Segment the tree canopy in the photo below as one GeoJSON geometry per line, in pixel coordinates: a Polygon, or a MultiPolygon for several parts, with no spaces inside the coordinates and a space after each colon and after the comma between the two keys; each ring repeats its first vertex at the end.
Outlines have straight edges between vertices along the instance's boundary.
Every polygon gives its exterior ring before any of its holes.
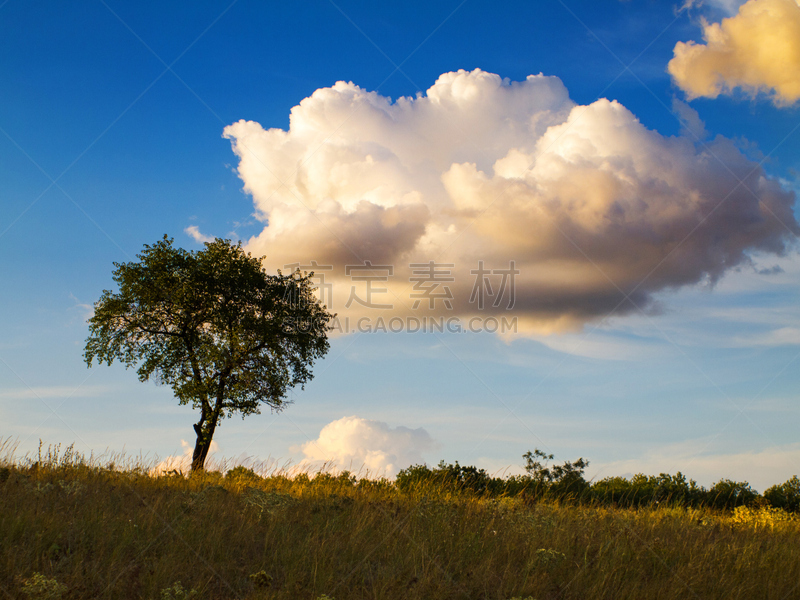
{"type": "Polygon", "coordinates": [[[152,380],[171,386],[179,402],[200,410],[200,420],[194,426],[197,437],[191,470],[202,470],[216,426],[225,416],[258,414],[263,406],[280,411],[289,401],[286,394],[293,386],[302,386],[312,378],[311,365],[328,351],[329,320],[333,317],[315,296],[311,276],[299,273],[270,275],[264,271],[259,260],[224,238],[206,243],[203,250],[191,252],[173,246],[173,240],[165,236],[161,241],[144,247],[138,262],[114,263],[113,278],[120,288],[116,293],[106,290],[95,304],[84,355],[87,365],[120,362],[129,368],[136,366],[140,381],[152,380]]]}

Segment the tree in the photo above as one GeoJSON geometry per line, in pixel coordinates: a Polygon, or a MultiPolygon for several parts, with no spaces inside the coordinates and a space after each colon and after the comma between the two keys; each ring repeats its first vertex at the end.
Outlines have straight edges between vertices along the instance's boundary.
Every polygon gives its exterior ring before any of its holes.
{"type": "Polygon", "coordinates": [[[165,236],[161,241],[144,247],[138,262],[114,263],[113,278],[120,288],[116,294],[106,290],[95,304],[84,355],[87,366],[120,360],[127,368],[137,366],[140,381],[152,380],[171,386],[181,405],[191,403],[201,414],[195,426],[196,440],[191,471],[202,471],[216,427],[225,416],[259,414],[263,404],[278,412],[288,403],[287,392],[296,385],[302,386],[312,378],[311,365],[329,350],[327,335],[332,315],[315,297],[311,274],[269,275],[261,268],[261,261],[227,240],[217,239],[194,253],[173,247],[173,240],[165,236]]]}
{"type": "Polygon", "coordinates": [[[539,489],[544,489],[555,496],[564,498],[581,496],[588,488],[588,484],[583,477],[585,468],[589,466],[589,461],[583,458],[573,462],[565,461],[563,465],[546,466],[554,459],[554,454],[548,454],[536,448],[533,452],[529,451],[522,456],[525,461],[525,470],[539,489]]]}

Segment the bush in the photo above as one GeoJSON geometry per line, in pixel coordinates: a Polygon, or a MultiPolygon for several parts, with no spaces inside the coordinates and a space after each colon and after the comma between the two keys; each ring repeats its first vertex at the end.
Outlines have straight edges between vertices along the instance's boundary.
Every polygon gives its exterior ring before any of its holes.
{"type": "Polygon", "coordinates": [[[792,512],[800,512],[800,480],[796,475],[782,484],[773,486],[767,489],[764,493],[764,497],[770,506],[792,512]]]}
{"type": "Polygon", "coordinates": [[[67,590],[66,586],[53,579],[49,579],[42,574],[37,572],[27,579],[23,580],[22,593],[32,600],[58,600],[65,594],[67,590]]]}
{"type": "Polygon", "coordinates": [[[194,589],[186,590],[179,581],[172,586],[161,590],[161,600],[189,600],[197,596],[198,592],[194,589]]]}
{"type": "Polygon", "coordinates": [[[309,482],[316,487],[323,487],[327,489],[338,489],[342,490],[354,487],[357,483],[357,477],[346,470],[345,470],[337,475],[334,475],[328,472],[321,472],[309,482]]]}
{"type": "Polygon", "coordinates": [[[229,470],[225,475],[225,480],[242,485],[251,485],[263,480],[260,476],[255,473],[252,469],[239,465],[229,470]]]}
{"type": "Polygon", "coordinates": [[[414,465],[400,471],[395,479],[395,485],[399,491],[404,492],[423,489],[433,492],[442,491],[448,493],[466,492],[486,496],[515,495],[520,493],[529,486],[529,478],[518,478],[512,477],[507,479],[492,477],[483,469],[472,466],[462,466],[457,462],[450,464],[441,461],[434,470],[425,465],[414,465]]]}
{"type": "Polygon", "coordinates": [[[791,525],[794,516],[780,508],[776,508],[764,505],[756,507],[740,506],[735,508],[730,520],[734,525],[751,527],[755,529],[765,529],[774,530],[783,526],[791,525]]]}
{"type": "Polygon", "coordinates": [[[480,493],[486,492],[489,487],[490,478],[486,472],[473,466],[462,466],[457,462],[450,465],[441,460],[436,468],[432,469],[425,465],[414,465],[400,471],[396,478],[395,484],[398,490],[405,492],[426,488],[437,489],[451,493],[464,490],[480,493]]]}
{"type": "Polygon", "coordinates": [[[750,505],[759,497],[747,482],[737,482],[725,479],[718,482],[708,490],[696,484],[695,480],[687,480],[683,474],[679,472],[675,476],[663,473],[657,476],[649,476],[642,474],[635,475],[630,480],[620,477],[607,478],[593,484],[591,489],[594,499],[602,504],[612,504],[622,507],[635,507],[660,504],[673,506],[692,507],[706,506],[721,509],[732,509],[738,506],[750,505]]]}
{"type": "Polygon", "coordinates": [[[721,509],[731,509],[736,507],[749,505],[755,502],[759,497],[758,493],[753,490],[747,482],[738,482],[727,479],[722,479],[713,486],[707,493],[707,499],[706,504],[711,507],[721,509]]]}

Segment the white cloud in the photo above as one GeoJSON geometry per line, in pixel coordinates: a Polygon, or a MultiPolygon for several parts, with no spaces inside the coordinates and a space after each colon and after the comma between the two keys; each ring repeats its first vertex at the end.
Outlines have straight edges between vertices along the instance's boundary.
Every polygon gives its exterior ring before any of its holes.
{"type": "MultiPolygon", "coordinates": [[[[791,208],[796,198],[722,136],[699,148],[690,137],[665,137],[646,128],[620,103],[603,99],[584,107],[573,103],[559,78],[536,75],[516,83],[476,69],[443,74],[425,94],[395,101],[345,81],[317,91],[291,110],[289,130],[265,129],[256,122],[240,121],[224,128],[240,160],[238,172],[266,227],[248,242],[247,250],[266,257],[265,266],[272,270],[292,263],[329,265],[325,283],[334,283],[332,308],[341,315],[377,315],[354,304],[344,310],[353,285],[362,299],[367,285],[347,278],[344,267],[369,262],[394,266],[392,278],[375,286],[389,289],[375,300],[394,307],[383,316],[423,314],[427,300],[415,312],[411,263],[450,263],[452,311],[440,299],[429,313],[448,316],[505,315],[510,289],[495,308],[491,297],[482,312],[470,301],[479,261],[492,270],[516,266],[514,315],[518,316],[520,331],[544,333],[575,329],[616,309],[621,314],[654,308],[655,293],[719,279],[729,269],[746,262],[751,251],[780,254],[799,229],[791,208]]],[[[702,133],[702,123],[690,108],[680,107],[695,133],[702,133]]],[[[501,286],[502,276],[494,272],[490,278],[495,294],[501,286]]]]}
{"type": "Polygon", "coordinates": [[[193,225],[185,228],[184,231],[186,233],[196,241],[196,242],[201,243],[213,242],[214,238],[201,233],[197,225],[193,225]]]}
{"type": "MultiPolygon", "coordinates": [[[[182,454],[169,456],[159,462],[156,466],[151,469],[152,473],[157,475],[177,471],[185,474],[191,471],[192,459],[194,448],[189,442],[181,439],[182,454]]],[[[216,441],[212,440],[210,446],[208,455],[206,461],[206,470],[215,470],[215,464],[213,460],[214,455],[218,452],[219,447],[216,441]]]]}
{"type": "Polygon", "coordinates": [[[762,92],[770,95],[774,103],[779,106],[789,105],[800,99],[800,0],[750,0],[738,8],[738,13],[717,23],[703,22],[704,44],[678,42],[674,49],[674,56],[667,69],[679,87],[684,90],[689,98],[705,97],[714,98],[723,93],[730,94],[737,87],[750,94],[762,92]]]}
{"type": "Polygon", "coordinates": [[[370,477],[394,477],[400,469],[423,462],[423,454],[436,448],[436,444],[429,434],[422,428],[412,429],[400,426],[394,428],[383,422],[351,416],[328,423],[321,431],[318,439],[304,443],[300,448],[305,457],[302,464],[308,466],[321,466],[324,462],[339,469],[346,469],[352,472],[366,471],[370,477]]]}

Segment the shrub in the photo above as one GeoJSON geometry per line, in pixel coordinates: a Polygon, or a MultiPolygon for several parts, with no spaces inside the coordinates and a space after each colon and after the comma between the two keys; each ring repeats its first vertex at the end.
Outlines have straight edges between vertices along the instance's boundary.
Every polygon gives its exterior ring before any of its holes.
{"type": "Polygon", "coordinates": [[[255,587],[260,588],[267,588],[271,586],[273,579],[271,575],[267,574],[265,570],[260,571],[249,575],[249,578],[255,587]]]}
{"type": "Polygon", "coordinates": [[[252,469],[239,465],[229,470],[225,475],[225,480],[241,485],[251,485],[262,480],[260,476],[255,473],[252,469]]]}
{"type": "Polygon", "coordinates": [[[463,466],[456,462],[450,465],[441,460],[435,469],[431,469],[425,465],[414,465],[400,471],[396,478],[395,484],[398,490],[405,492],[421,488],[444,491],[451,493],[465,491],[485,495],[499,495],[505,492],[506,488],[505,481],[499,478],[491,478],[486,471],[473,466],[463,466]]]}
{"type": "Polygon", "coordinates": [[[161,600],[188,600],[197,596],[198,592],[194,589],[186,590],[179,581],[172,586],[161,590],[161,600]]]}
{"type": "Polygon", "coordinates": [[[55,579],[49,579],[40,573],[36,572],[30,578],[23,580],[22,591],[25,595],[33,600],[58,600],[65,594],[67,590],[66,586],[60,583],[55,579]]]}
{"type": "Polygon", "coordinates": [[[720,480],[710,490],[700,486],[693,480],[687,480],[683,474],[679,472],[675,476],[664,473],[654,476],[639,474],[633,476],[630,480],[620,477],[611,477],[594,483],[591,488],[593,498],[601,504],[612,504],[622,507],[635,507],[651,505],[664,505],[688,507],[706,506],[719,509],[732,509],[738,506],[750,505],[758,499],[758,495],[747,482],[738,482],[726,479],[720,480]]]}
{"type": "Polygon", "coordinates": [[[724,509],[728,509],[751,504],[760,496],[750,486],[747,482],[738,482],[727,479],[722,479],[713,486],[707,493],[707,504],[713,508],[724,509]]]}
{"type": "Polygon", "coordinates": [[[419,487],[432,482],[434,475],[433,471],[425,464],[417,464],[401,470],[398,473],[395,480],[395,485],[398,490],[402,492],[409,492],[419,487]]]}
{"type": "Polygon", "coordinates": [[[771,506],[792,512],[800,512],[800,480],[796,475],[782,484],[773,486],[767,489],[764,493],[764,497],[771,506]]]}
{"type": "Polygon", "coordinates": [[[766,506],[754,508],[746,506],[738,506],[734,511],[731,517],[731,522],[736,525],[753,527],[754,529],[765,528],[772,530],[782,525],[791,523],[793,519],[792,515],[782,509],[766,506]]]}

